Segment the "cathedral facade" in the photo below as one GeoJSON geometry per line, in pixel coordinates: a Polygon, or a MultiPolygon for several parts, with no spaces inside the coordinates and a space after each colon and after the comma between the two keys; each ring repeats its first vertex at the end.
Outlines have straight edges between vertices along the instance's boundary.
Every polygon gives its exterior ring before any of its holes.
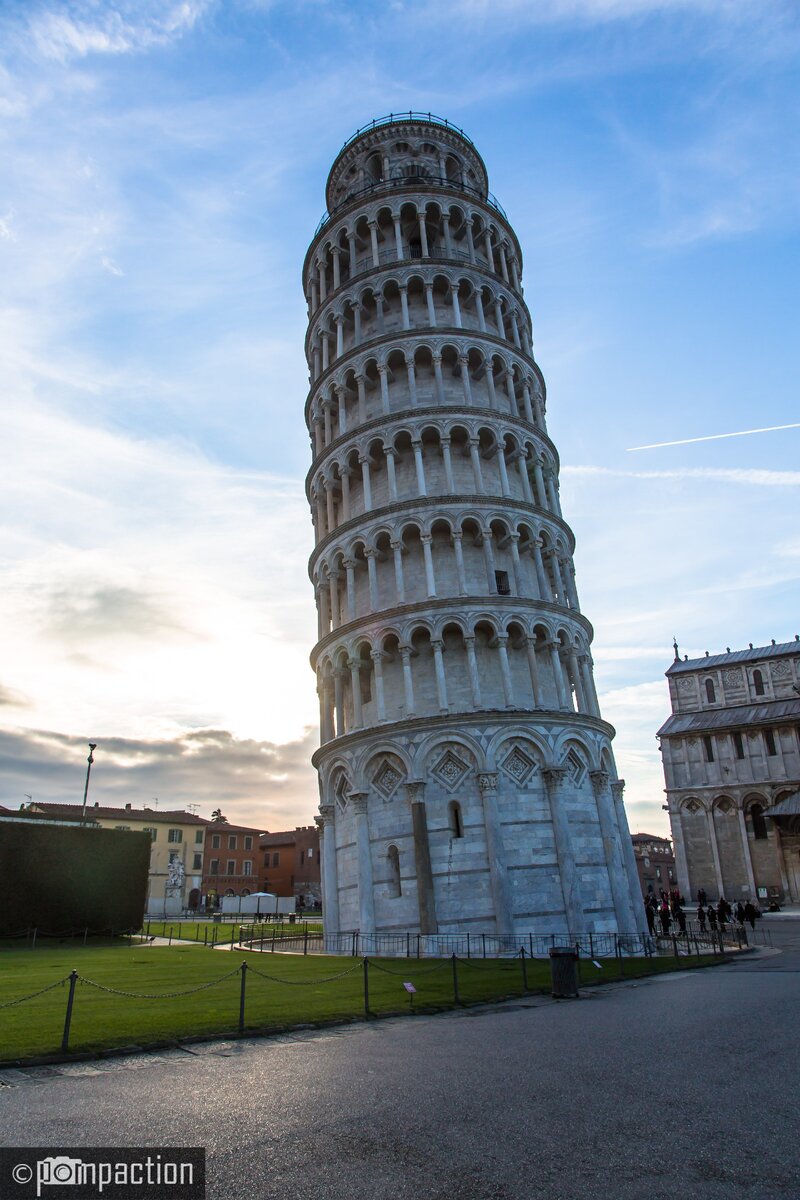
{"type": "Polygon", "coordinates": [[[545,383],[533,354],[532,326],[522,287],[522,253],[512,226],[490,191],[484,161],[465,133],[427,113],[375,120],[345,143],[328,174],[327,209],[307,253],[302,275],[309,313],[306,349],[311,384],[305,410],[314,459],[306,483],[316,534],[309,569],[317,602],[318,640],[312,654],[320,702],[321,744],[313,759],[319,774],[325,931],[540,933],[635,932],[641,928],[641,895],[611,743],[614,731],[600,714],[590,654],[592,627],[580,610],[573,563],[574,537],[560,510],[558,452],[547,432],[545,383]]]}

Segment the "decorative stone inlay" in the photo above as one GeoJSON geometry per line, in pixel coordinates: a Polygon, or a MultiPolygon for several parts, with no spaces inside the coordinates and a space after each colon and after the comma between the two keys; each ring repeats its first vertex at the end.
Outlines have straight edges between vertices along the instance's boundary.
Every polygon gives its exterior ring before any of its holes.
{"type": "Polygon", "coordinates": [[[578,785],[582,782],[586,769],[585,765],[580,757],[575,750],[570,749],[565,759],[563,764],[574,783],[578,785]]]}
{"type": "Polygon", "coordinates": [[[771,673],[774,678],[786,678],[791,676],[791,666],[789,662],[785,660],[771,664],[771,673]]]}
{"type": "Polygon", "coordinates": [[[684,810],[694,815],[701,810],[701,805],[695,800],[691,799],[684,804],[684,810]]]}
{"type": "Polygon", "coordinates": [[[743,682],[740,670],[736,669],[731,669],[723,671],[723,682],[726,687],[741,687],[743,682]]]}
{"type": "Polygon", "coordinates": [[[341,776],[335,788],[335,797],[338,805],[343,813],[347,808],[348,802],[348,783],[345,777],[341,776]]]}
{"type": "Polygon", "coordinates": [[[431,771],[448,791],[452,790],[464,779],[471,767],[449,748],[431,771]]]}
{"type": "Polygon", "coordinates": [[[515,745],[500,765],[502,770],[515,782],[520,785],[524,785],[537,768],[535,761],[520,747],[515,745]]]}
{"type": "Polygon", "coordinates": [[[402,776],[392,764],[386,760],[384,760],[373,777],[372,782],[377,791],[383,796],[385,800],[389,800],[396,790],[402,780],[402,776]]]}
{"type": "Polygon", "coordinates": [[[683,678],[678,680],[678,689],[685,693],[694,692],[696,689],[696,685],[694,679],[688,678],[683,678]]]}

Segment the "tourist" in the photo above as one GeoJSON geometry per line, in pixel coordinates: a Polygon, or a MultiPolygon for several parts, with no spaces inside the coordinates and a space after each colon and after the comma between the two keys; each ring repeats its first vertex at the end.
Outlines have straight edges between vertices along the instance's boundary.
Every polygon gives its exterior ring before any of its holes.
{"type": "Polygon", "coordinates": [[[645,913],[647,922],[648,930],[651,936],[654,934],[655,926],[655,918],[654,905],[648,900],[645,904],[645,913]]]}
{"type": "Polygon", "coordinates": [[[749,899],[744,906],[744,919],[750,923],[753,931],[755,927],[755,922],[757,915],[757,910],[749,899]]]}
{"type": "Polygon", "coordinates": [[[702,906],[706,906],[707,897],[705,889],[702,888],[698,890],[698,903],[702,906]]]}
{"type": "Polygon", "coordinates": [[[697,919],[699,924],[700,932],[705,933],[707,928],[706,923],[706,912],[702,904],[698,904],[697,913],[697,919]]]}
{"type": "Polygon", "coordinates": [[[738,925],[744,925],[745,921],[745,907],[741,900],[737,903],[736,912],[736,917],[738,925]]]}
{"type": "Polygon", "coordinates": [[[713,934],[717,929],[717,913],[714,908],[713,904],[709,904],[707,910],[707,915],[710,929],[713,934]]]}
{"type": "Polygon", "coordinates": [[[686,935],[686,915],[682,906],[678,905],[676,914],[679,927],[680,934],[684,936],[686,935]]]}
{"type": "Polygon", "coordinates": [[[660,918],[663,936],[667,936],[669,932],[670,922],[671,920],[669,906],[666,899],[662,903],[660,911],[660,918]]]}

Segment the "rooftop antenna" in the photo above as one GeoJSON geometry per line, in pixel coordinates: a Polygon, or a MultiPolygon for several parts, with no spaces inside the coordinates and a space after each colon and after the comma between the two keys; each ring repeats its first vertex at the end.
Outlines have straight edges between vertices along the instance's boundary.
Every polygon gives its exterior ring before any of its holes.
{"type": "Polygon", "coordinates": [[[159,802],[159,798],[154,796],[153,801],[156,809],[158,809],[159,802]]]}
{"type": "Polygon", "coordinates": [[[32,796],[31,794],[25,793],[24,795],[29,802],[32,803],[32,796]]]}
{"type": "Polygon", "coordinates": [[[199,807],[199,803],[192,803],[186,805],[186,810],[196,816],[196,811],[199,807]]]}

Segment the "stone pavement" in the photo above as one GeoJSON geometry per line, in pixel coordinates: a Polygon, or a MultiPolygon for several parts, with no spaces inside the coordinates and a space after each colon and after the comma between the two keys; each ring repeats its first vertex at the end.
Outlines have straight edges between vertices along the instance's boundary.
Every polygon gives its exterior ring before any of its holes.
{"type": "Polygon", "coordinates": [[[797,1200],[800,1155],[796,1129],[797,1061],[795,1032],[800,983],[800,919],[770,924],[778,948],[722,967],[621,984],[587,992],[580,1001],[532,1000],[443,1015],[396,1019],[262,1040],[219,1042],[159,1054],[29,1070],[25,1081],[6,1071],[0,1089],[0,1141],[7,1145],[206,1145],[209,1158],[209,1198],[320,1200],[483,1200],[595,1198],[602,1200],[797,1200]]]}

